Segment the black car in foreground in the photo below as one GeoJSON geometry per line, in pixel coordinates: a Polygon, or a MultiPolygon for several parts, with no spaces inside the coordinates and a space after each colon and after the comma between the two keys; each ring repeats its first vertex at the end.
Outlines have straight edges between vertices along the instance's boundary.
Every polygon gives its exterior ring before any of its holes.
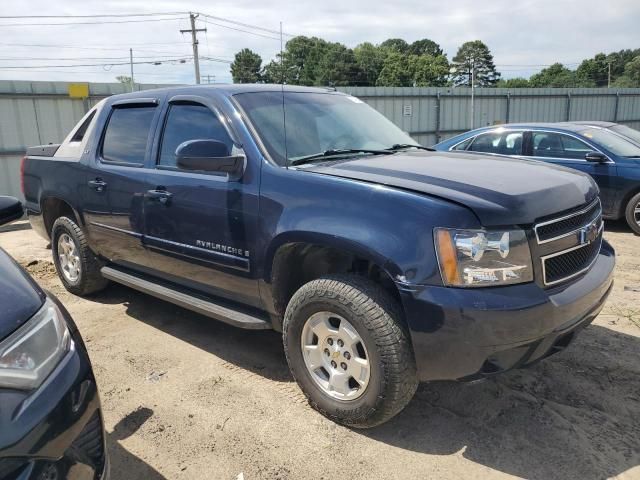
{"type": "MultiPolygon", "coordinates": [[[[0,248],[0,480],[56,480],[60,479],[95,480],[108,478],[108,465],[100,401],[93,372],[85,346],[76,326],[67,311],[54,296],[42,290],[28,274],[4,251],[0,248]]],[[[0,226],[20,218],[23,214],[20,202],[10,197],[0,197],[0,226]]]]}

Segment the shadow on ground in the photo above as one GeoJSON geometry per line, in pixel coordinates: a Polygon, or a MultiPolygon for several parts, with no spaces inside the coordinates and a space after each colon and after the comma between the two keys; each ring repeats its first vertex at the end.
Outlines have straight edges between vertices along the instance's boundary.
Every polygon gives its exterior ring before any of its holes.
{"type": "MultiPolygon", "coordinates": [[[[593,325],[582,332],[568,349],[527,370],[514,371],[484,382],[472,384],[436,383],[422,385],[411,404],[393,420],[376,429],[356,432],[370,439],[408,450],[433,455],[449,455],[459,452],[467,459],[496,470],[531,479],[567,478],[598,479],[620,474],[640,464],[640,365],[637,360],[640,349],[640,338],[593,325]]],[[[114,286],[93,299],[99,303],[126,303],[128,315],[235,365],[277,382],[292,382],[285,360],[279,334],[269,331],[243,331],[195,314],[121,286],[114,286]]]]}
{"type": "Polygon", "coordinates": [[[132,412],[123,418],[114,428],[113,432],[107,434],[107,448],[109,453],[111,465],[111,478],[115,480],[124,479],[165,480],[167,479],[145,462],[124,448],[119,442],[132,435],[153,415],[153,410],[146,408],[141,408],[132,412]]]}

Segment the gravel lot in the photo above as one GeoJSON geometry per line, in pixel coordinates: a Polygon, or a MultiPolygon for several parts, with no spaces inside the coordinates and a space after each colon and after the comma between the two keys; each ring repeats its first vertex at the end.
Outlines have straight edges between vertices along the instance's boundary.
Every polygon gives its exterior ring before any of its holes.
{"type": "Polygon", "coordinates": [[[570,348],[528,370],[517,371],[480,383],[464,385],[445,383],[422,385],[409,407],[391,422],[370,431],[355,431],[333,424],[309,408],[287,369],[279,335],[273,332],[244,332],[117,285],[87,300],[67,293],[57,278],[46,242],[29,229],[28,223],[22,222],[0,229],[0,244],[33,274],[41,285],[59,296],[77,322],[90,351],[103,402],[114,479],[237,479],[241,473],[249,479],[471,478],[600,479],[610,477],[640,478],[640,242],[623,224],[607,224],[605,236],[618,251],[616,285],[604,311],[570,348]]]}

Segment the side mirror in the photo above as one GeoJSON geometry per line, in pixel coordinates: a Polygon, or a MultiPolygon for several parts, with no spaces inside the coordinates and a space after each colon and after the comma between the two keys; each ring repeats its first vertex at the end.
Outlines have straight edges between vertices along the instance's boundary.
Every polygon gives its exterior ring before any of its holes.
{"type": "Polygon", "coordinates": [[[13,197],[4,196],[0,196],[0,225],[4,225],[20,218],[23,216],[23,208],[21,202],[17,199],[13,197]]]}
{"type": "Polygon", "coordinates": [[[586,153],[585,158],[587,161],[597,163],[604,163],[608,162],[608,158],[603,154],[599,152],[593,151],[586,153]]]}
{"type": "Polygon", "coordinates": [[[236,179],[240,177],[244,169],[245,161],[245,157],[241,155],[232,156],[227,145],[222,142],[214,140],[202,140],[198,139],[184,142],[178,146],[176,150],[177,164],[178,167],[185,170],[228,173],[231,178],[236,179]]]}

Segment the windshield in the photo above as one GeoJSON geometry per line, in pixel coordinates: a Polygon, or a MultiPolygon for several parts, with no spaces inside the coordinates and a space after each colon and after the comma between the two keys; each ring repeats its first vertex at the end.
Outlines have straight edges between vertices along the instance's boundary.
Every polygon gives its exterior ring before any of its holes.
{"type": "Polygon", "coordinates": [[[617,156],[628,157],[635,157],[640,156],[640,148],[634,144],[618,135],[617,135],[606,130],[595,128],[589,128],[580,132],[581,135],[597,144],[602,146],[617,156]]]}
{"type": "Polygon", "coordinates": [[[398,144],[409,144],[416,145],[415,141],[382,115],[362,101],[354,97],[332,93],[284,93],[284,111],[286,119],[286,137],[285,134],[283,116],[283,94],[279,92],[257,92],[238,94],[234,96],[245,112],[272,158],[281,165],[287,165],[296,160],[312,155],[334,150],[382,150],[398,144]]]}
{"type": "Polygon", "coordinates": [[[640,131],[634,129],[623,125],[615,125],[609,128],[613,131],[628,138],[637,143],[640,144],[640,131]]]}

